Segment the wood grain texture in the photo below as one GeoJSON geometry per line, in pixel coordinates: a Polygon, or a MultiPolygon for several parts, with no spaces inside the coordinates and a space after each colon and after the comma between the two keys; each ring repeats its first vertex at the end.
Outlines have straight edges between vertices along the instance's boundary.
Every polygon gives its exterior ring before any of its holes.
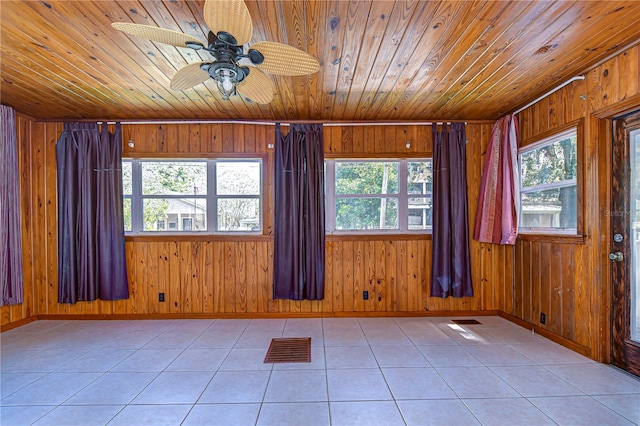
{"type": "MultiPolygon", "coordinates": [[[[633,107],[633,100],[640,95],[638,64],[639,46],[634,46],[587,72],[585,80],[574,82],[520,113],[519,118],[523,145],[564,128],[576,120],[583,119],[580,162],[582,187],[584,192],[582,215],[583,234],[587,237],[575,239],[564,239],[553,236],[518,239],[515,254],[514,306],[501,306],[502,310],[528,323],[545,329],[587,349],[592,358],[605,361],[608,357],[609,309],[610,280],[608,264],[609,230],[609,219],[604,212],[608,211],[611,176],[610,129],[605,120],[597,119],[617,110],[621,112],[633,107]],[[547,325],[540,325],[539,312],[547,313],[547,325]]],[[[640,102],[636,102],[636,109],[640,108],[640,102]]]]}
{"type": "MultiPolygon", "coordinates": [[[[326,314],[444,311],[498,310],[530,326],[535,326],[579,348],[594,359],[606,359],[607,293],[608,271],[606,217],[610,154],[607,150],[606,128],[598,118],[621,106],[628,109],[640,93],[640,51],[636,45],[587,72],[587,80],[573,82],[544,101],[519,113],[521,136],[525,143],[583,118],[584,126],[582,166],[584,189],[589,191],[583,202],[584,236],[577,238],[545,237],[521,238],[515,247],[500,247],[471,242],[472,275],[477,293],[473,298],[440,300],[429,297],[431,239],[401,238],[328,238],[326,245],[326,297],[324,301],[295,303],[271,299],[273,252],[272,234],[273,199],[265,196],[264,236],[247,241],[203,240],[129,239],[126,244],[133,298],[126,301],[61,305],[57,303],[55,203],[55,142],[61,130],[60,122],[43,123],[19,114],[18,121],[25,283],[25,304],[0,308],[1,325],[18,323],[37,314],[65,314],[79,317],[83,314],[239,314],[317,313],[326,314]],[[166,293],[167,303],[158,303],[156,291],[166,293]],[[539,325],[539,312],[547,313],[547,325],[539,325]],[[370,300],[361,300],[363,290],[369,291],[370,300]]],[[[171,156],[182,150],[180,135],[187,135],[188,147],[184,155],[256,155],[266,158],[264,194],[271,194],[273,154],[266,146],[274,139],[274,127],[262,124],[140,124],[123,126],[125,156],[171,156]],[[132,150],[125,142],[130,138],[136,143],[132,150]],[[244,143],[233,138],[244,134],[244,143]]],[[[431,132],[424,126],[370,126],[326,126],[325,156],[336,158],[373,158],[383,156],[418,158],[431,153],[431,132]],[[406,140],[413,141],[409,150],[403,147],[406,140]]],[[[467,131],[469,217],[473,223],[482,166],[491,128],[490,124],[468,124],[467,131]]],[[[337,2],[326,7],[338,13],[347,2],[337,2]]]]}
{"type": "MultiPolygon", "coordinates": [[[[402,121],[435,118],[442,120],[496,119],[541,96],[550,89],[640,39],[640,3],[627,0],[552,2],[542,0],[520,1],[318,0],[245,0],[253,22],[253,37],[244,50],[261,41],[274,41],[305,50],[320,61],[320,72],[300,77],[268,76],[275,88],[274,101],[264,106],[237,95],[224,102],[212,80],[183,91],[169,90],[170,79],[185,65],[213,59],[207,52],[156,43],[112,29],[112,21],[152,25],[184,33],[205,41],[209,30],[204,21],[203,0],[148,1],[138,0],[69,1],[60,0],[36,1],[3,0],[0,21],[3,102],[28,115],[49,119],[116,119],[245,120],[402,121]]],[[[604,108],[635,89],[620,84],[614,75],[637,71],[637,61],[631,56],[612,62],[601,79],[603,90],[596,101],[604,108]]],[[[543,100],[550,105],[534,124],[541,127],[553,126],[560,112],[556,100],[569,98],[543,100]]],[[[166,152],[188,152],[198,148],[184,144],[167,147],[166,152]]],[[[232,148],[228,145],[216,146],[226,152],[232,148]]]]}
{"type": "MultiPolygon", "coordinates": [[[[498,310],[506,260],[488,250],[479,250],[480,244],[472,240],[472,274],[477,290],[476,297],[459,299],[429,298],[431,242],[430,236],[409,235],[346,237],[332,236],[326,242],[326,297],[322,302],[271,300],[273,239],[271,235],[273,203],[272,152],[266,147],[274,138],[273,126],[249,124],[155,124],[122,125],[126,155],[144,158],[160,154],[168,156],[257,155],[264,159],[264,235],[253,238],[223,237],[172,238],[164,236],[126,238],[126,253],[130,284],[130,299],[122,301],[80,302],[74,305],[57,304],[57,294],[55,144],[61,130],[61,124],[38,122],[20,115],[19,122],[23,209],[23,237],[25,248],[25,303],[13,309],[2,308],[2,326],[33,316],[50,314],[78,316],[90,314],[163,315],[303,313],[329,314],[467,311],[472,310],[498,310]],[[165,302],[158,302],[158,293],[165,293],[165,302]],[[369,291],[369,299],[364,301],[361,293],[369,291]],[[128,148],[128,139],[134,140],[134,148],[128,148]]],[[[431,134],[421,126],[355,126],[327,127],[326,149],[335,157],[366,158],[373,153],[396,158],[422,158],[430,156],[431,134]],[[405,148],[406,139],[415,142],[410,149],[405,148]]],[[[468,124],[468,182],[470,188],[476,188],[481,172],[481,155],[487,147],[491,125],[487,124],[468,124]]],[[[470,190],[470,218],[475,217],[477,195],[470,190]]]]}

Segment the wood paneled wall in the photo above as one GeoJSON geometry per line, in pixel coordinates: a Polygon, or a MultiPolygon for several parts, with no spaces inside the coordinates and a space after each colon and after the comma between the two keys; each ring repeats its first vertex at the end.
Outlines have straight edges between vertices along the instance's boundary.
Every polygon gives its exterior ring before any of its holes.
{"type": "Polygon", "coordinates": [[[576,344],[584,352],[595,359],[606,361],[608,356],[608,335],[610,304],[608,253],[609,239],[607,212],[609,200],[610,151],[607,135],[607,121],[602,119],[633,107],[640,107],[640,47],[635,46],[587,72],[585,80],[574,82],[542,100],[519,114],[522,144],[548,135],[568,124],[581,120],[584,124],[584,137],[581,143],[582,155],[583,225],[583,237],[574,239],[551,237],[519,238],[515,254],[514,306],[500,309],[529,323],[543,328],[576,344]],[[539,323],[540,312],[547,313],[545,327],[539,323]]]}
{"type": "MultiPolygon", "coordinates": [[[[1,308],[3,326],[36,315],[74,315],[93,314],[164,315],[271,314],[348,315],[355,312],[393,313],[495,310],[512,306],[511,294],[504,282],[512,281],[513,249],[471,242],[472,274],[476,296],[469,298],[432,298],[428,296],[430,275],[431,239],[427,236],[328,237],[326,245],[326,297],[322,302],[271,300],[272,274],[272,241],[273,181],[271,173],[273,154],[268,145],[274,141],[274,126],[250,124],[154,124],[123,125],[124,156],[141,157],[203,156],[223,154],[261,157],[265,159],[267,189],[264,200],[264,235],[244,238],[217,236],[182,237],[129,237],[126,242],[131,298],[121,301],[78,302],[74,305],[57,303],[56,159],[55,144],[62,130],[61,123],[38,122],[20,116],[20,162],[22,173],[23,224],[25,248],[25,303],[21,306],[1,308]],[[158,292],[165,292],[167,302],[158,302],[158,292]],[[369,290],[370,300],[362,300],[362,290],[369,290]]],[[[370,158],[384,156],[398,158],[431,155],[431,128],[416,126],[325,126],[326,156],[370,158]],[[406,148],[406,141],[411,141],[411,148],[406,148]]],[[[470,123],[467,127],[469,214],[472,230],[477,200],[477,190],[482,168],[482,156],[488,142],[492,123],[470,123]]]]}

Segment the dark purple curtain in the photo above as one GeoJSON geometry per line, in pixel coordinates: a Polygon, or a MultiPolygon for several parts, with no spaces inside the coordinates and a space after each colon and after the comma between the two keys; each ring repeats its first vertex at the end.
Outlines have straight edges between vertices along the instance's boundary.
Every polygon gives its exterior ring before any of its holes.
{"type": "Polygon", "coordinates": [[[274,247],[274,274],[273,299],[320,300],[324,298],[325,244],[324,173],[324,156],[323,129],[321,125],[291,125],[288,135],[282,135],[279,123],[276,127],[275,156],[275,200],[274,247]]]}
{"type": "Polygon", "coordinates": [[[19,185],[20,177],[18,162],[18,151],[16,121],[15,111],[10,106],[0,105],[0,247],[0,306],[19,304],[23,302],[23,284],[21,230],[21,213],[19,185]]]}
{"type": "Polygon", "coordinates": [[[453,123],[449,126],[443,125],[439,132],[436,124],[432,125],[434,155],[433,160],[433,250],[431,296],[445,298],[449,296],[458,297],[473,296],[470,263],[466,169],[466,140],[465,125],[461,123],[453,123]]]}
{"type": "Polygon", "coordinates": [[[63,303],[74,303],[80,301],[125,299],[129,297],[125,250],[122,190],[122,141],[119,122],[113,135],[109,133],[105,124],[99,129],[97,123],[66,123],[56,146],[58,187],[58,302],[63,303]]]}

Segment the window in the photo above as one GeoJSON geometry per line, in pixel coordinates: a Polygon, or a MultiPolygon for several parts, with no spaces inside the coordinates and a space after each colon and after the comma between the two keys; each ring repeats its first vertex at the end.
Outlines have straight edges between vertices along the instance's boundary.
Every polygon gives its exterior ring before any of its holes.
{"type": "Polygon", "coordinates": [[[578,208],[577,173],[577,131],[575,127],[520,150],[519,158],[521,186],[520,188],[521,196],[520,231],[577,233],[578,208]]]}
{"type": "Polygon", "coordinates": [[[125,219],[125,230],[133,233],[148,232],[248,232],[261,230],[261,160],[244,160],[223,159],[197,160],[123,160],[123,188],[125,219]]]}
{"type": "Polygon", "coordinates": [[[425,231],[431,229],[432,172],[432,160],[368,160],[362,161],[340,160],[326,160],[326,183],[327,187],[326,212],[327,221],[326,226],[328,233],[357,231],[364,232],[386,232],[425,231]]]}
{"type": "Polygon", "coordinates": [[[123,160],[122,163],[123,191],[123,202],[124,220],[124,224],[125,232],[130,232],[132,229],[131,205],[132,199],[132,161],[123,160]]]}

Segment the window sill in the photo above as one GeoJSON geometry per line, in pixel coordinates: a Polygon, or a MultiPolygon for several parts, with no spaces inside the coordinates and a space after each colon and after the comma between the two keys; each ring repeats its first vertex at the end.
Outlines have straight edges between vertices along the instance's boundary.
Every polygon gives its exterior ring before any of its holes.
{"type": "Polygon", "coordinates": [[[585,244],[586,239],[586,235],[565,234],[555,233],[519,233],[517,239],[519,241],[533,241],[557,244],[579,244],[577,245],[585,244]]]}
{"type": "Polygon", "coordinates": [[[125,235],[125,242],[208,242],[213,241],[236,242],[234,241],[243,242],[252,241],[256,242],[263,241],[270,241],[274,238],[269,235],[265,235],[258,233],[248,233],[244,234],[236,233],[218,233],[214,234],[208,233],[201,233],[197,234],[193,233],[184,234],[168,233],[157,233],[153,234],[125,235]]]}
{"type": "Polygon", "coordinates": [[[401,234],[395,233],[377,233],[373,234],[369,233],[368,234],[344,233],[335,234],[326,234],[325,239],[327,241],[394,241],[417,240],[432,240],[432,233],[410,233],[412,234],[405,233],[401,234]]]}

